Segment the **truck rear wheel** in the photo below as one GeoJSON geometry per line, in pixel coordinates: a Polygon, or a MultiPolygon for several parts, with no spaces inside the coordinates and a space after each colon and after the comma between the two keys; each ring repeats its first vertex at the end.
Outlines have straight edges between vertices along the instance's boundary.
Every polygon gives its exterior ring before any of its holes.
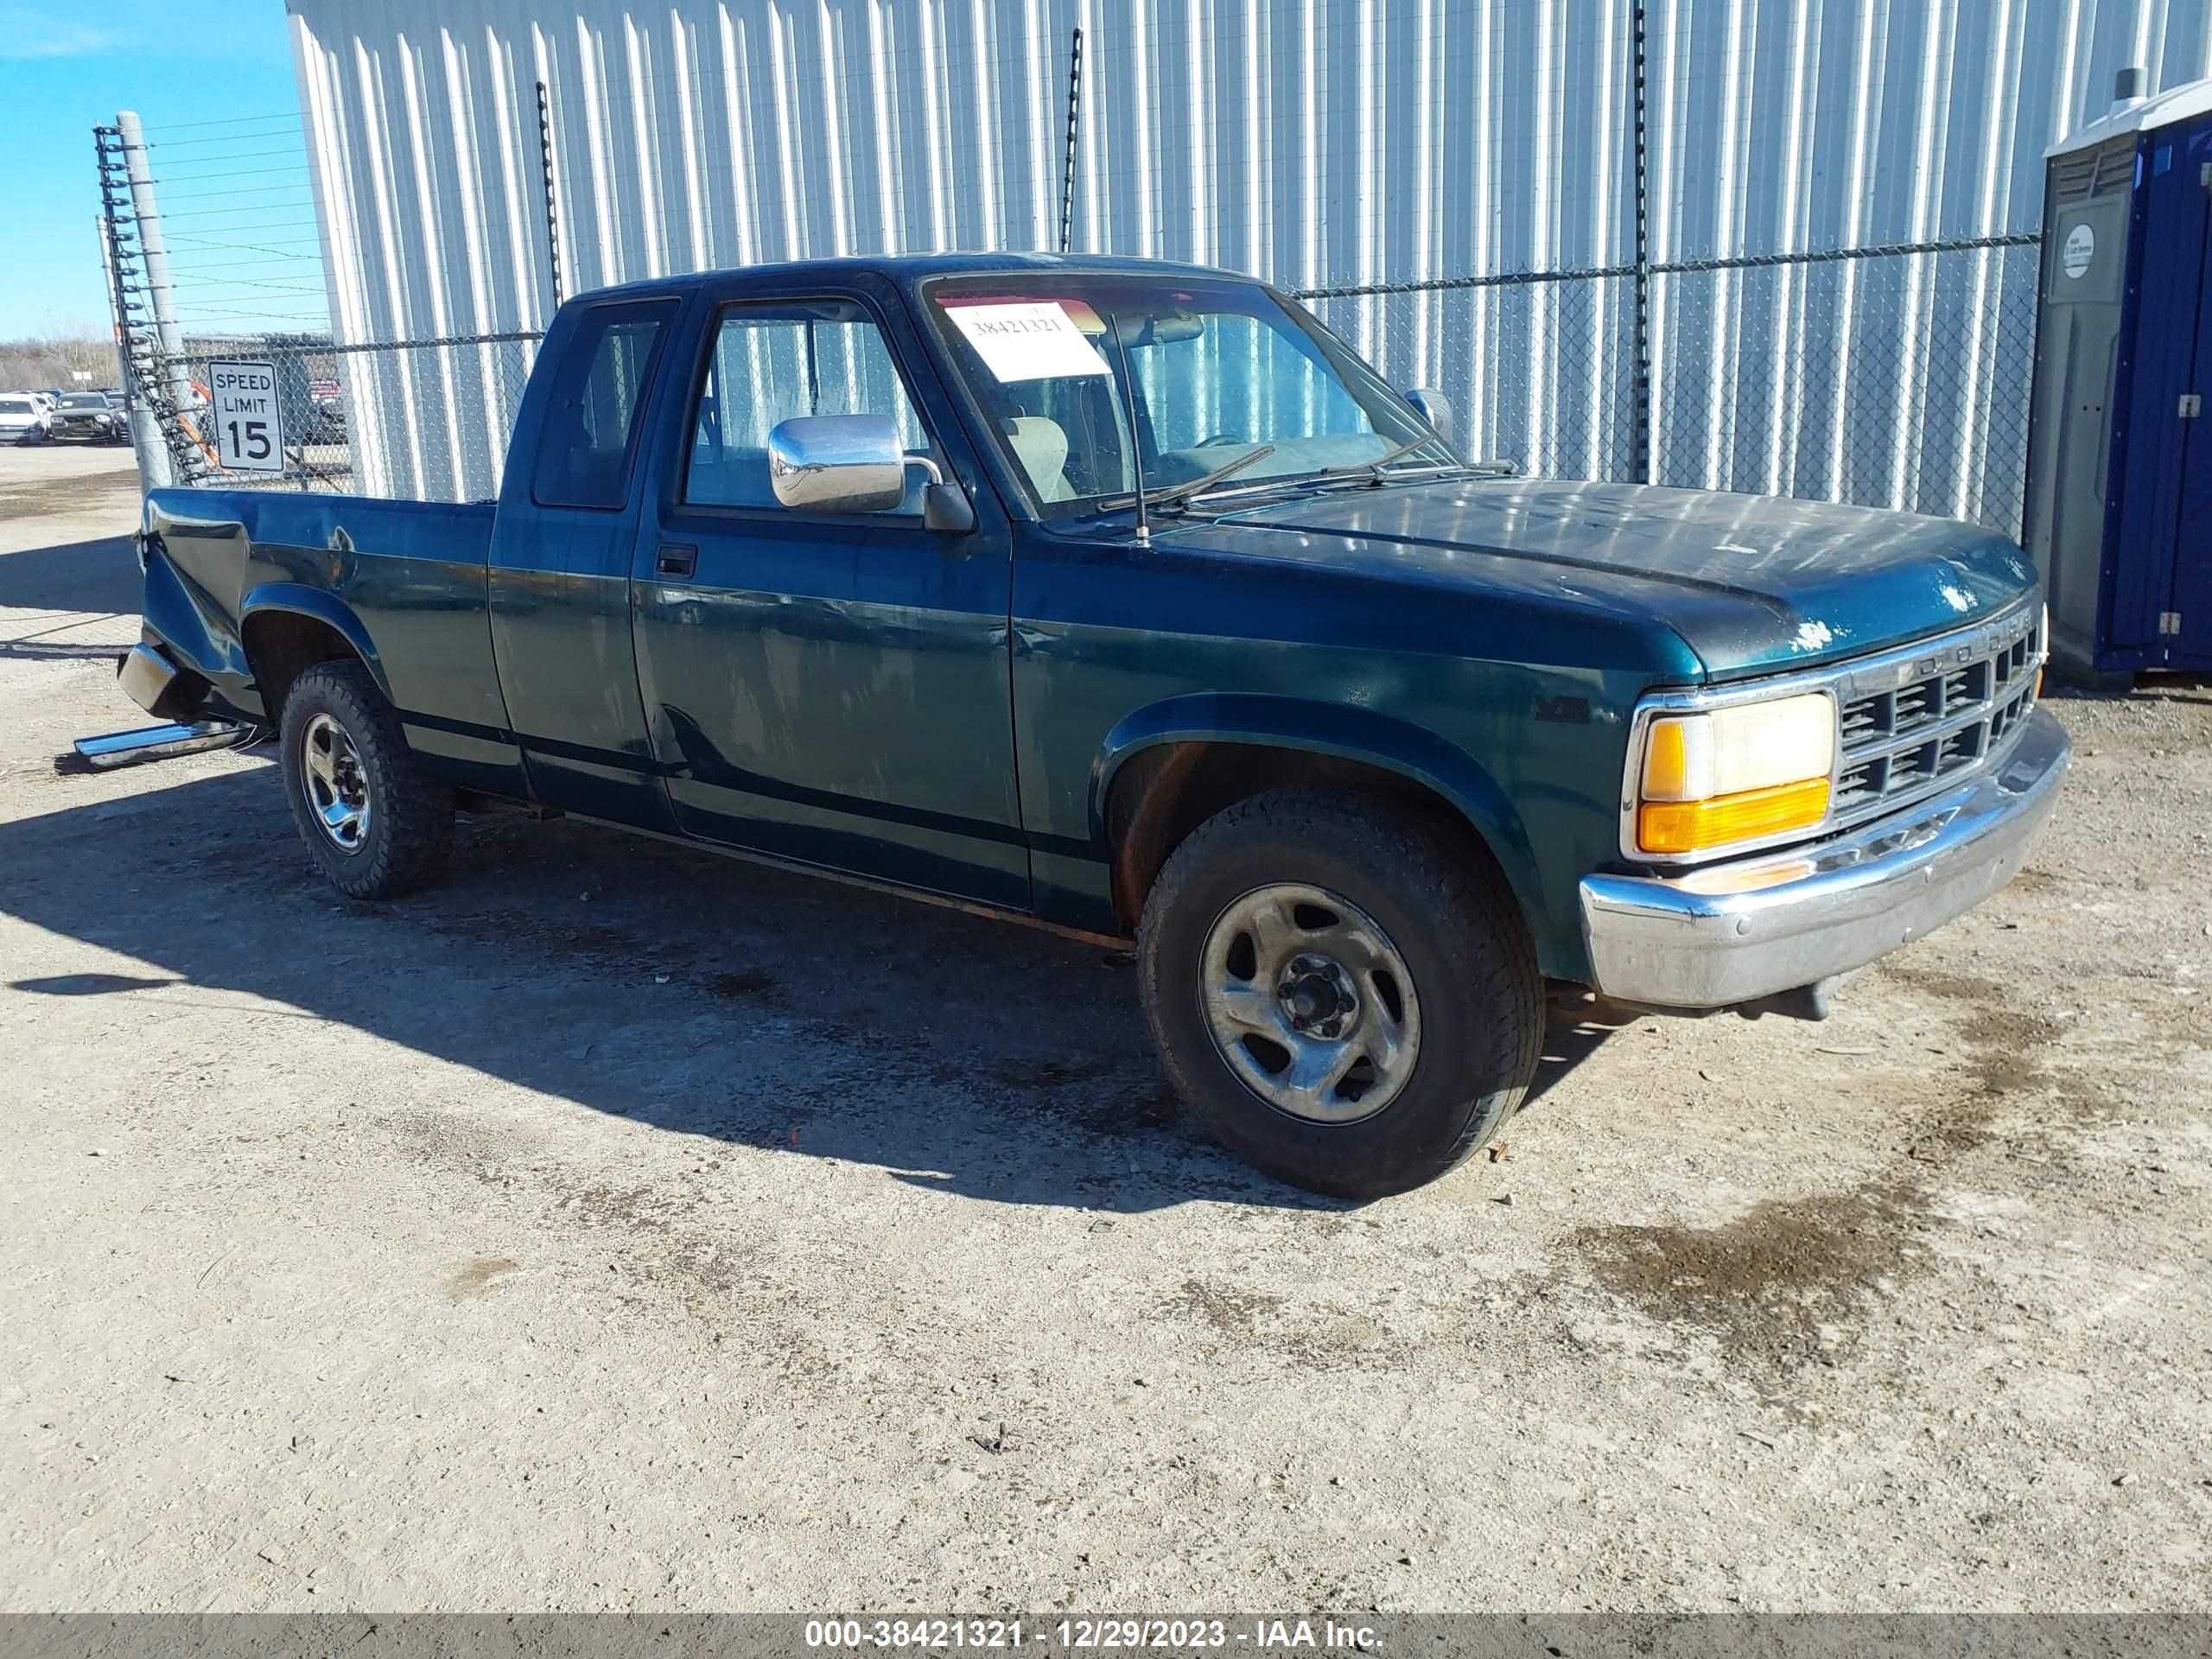
{"type": "Polygon", "coordinates": [[[301,672],[284,696],[281,725],[283,766],[293,819],[315,866],[350,898],[370,899],[397,896],[416,885],[442,862],[451,845],[454,810],[450,791],[429,780],[405,741],[397,717],[364,665],[351,661],[319,663],[301,672]]]}
{"type": "Polygon", "coordinates": [[[1218,1140],[1268,1173],[1314,1191],[1363,1201],[1404,1191],[1445,1173],[1487,1141],[1518,1105],[1534,1074],[1544,1026],[1541,987],[1533,943],[1501,876],[1420,817],[1379,801],[1325,791],[1285,790],[1249,798],[1210,819],[1179,847],[1151,889],[1140,925],[1140,974],[1148,1016],[1169,1083],[1218,1140]]]}

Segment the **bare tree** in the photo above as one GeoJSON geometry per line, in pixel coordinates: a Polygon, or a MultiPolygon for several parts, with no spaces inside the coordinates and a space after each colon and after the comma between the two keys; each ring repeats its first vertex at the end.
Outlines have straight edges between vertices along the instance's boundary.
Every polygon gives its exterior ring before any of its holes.
{"type": "Polygon", "coordinates": [[[108,340],[89,335],[0,340],[0,390],[57,387],[67,389],[77,384],[76,372],[88,373],[91,385],[111,385],[118,372],[115,347],[108,340]]]}

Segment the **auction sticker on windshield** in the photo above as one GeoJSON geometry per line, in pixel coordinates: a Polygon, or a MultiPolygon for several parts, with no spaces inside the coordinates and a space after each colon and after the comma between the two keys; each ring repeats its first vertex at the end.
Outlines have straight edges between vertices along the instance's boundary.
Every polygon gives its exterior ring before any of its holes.
{"type": "Polygon", "coordinates": [[[212,415],[216,431],[219,465],[226,471],[283,472],[284,464],[273,365],[264,361],[214,360],[208,366],[212,415]]]}
{"type": "Polygon", "coordinates": [[[1109,374],[1109,366],[1059,304],[1048,300],[948,306],[945,312],[1000,383],[1109,374]]]}

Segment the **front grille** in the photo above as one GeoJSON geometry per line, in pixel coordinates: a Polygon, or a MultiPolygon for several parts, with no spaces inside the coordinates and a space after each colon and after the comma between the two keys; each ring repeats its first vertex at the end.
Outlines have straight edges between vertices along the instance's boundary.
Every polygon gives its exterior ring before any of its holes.
{"type": "Polygon", "coordinates": [[[1943,643],[1919,658],[1906,654],[1889,674],[1895,685],[1846,696],[1839,703],[1841,752],[1834,795],[1833,828],[1847,828],[1888,811],[1995,756],[2034,706],[2035,677],[2045,649],[2039,620],[2031,615],[2018,627],[2003,626],[1970,644],[1943,643]]]}
{"type": "MultiPolygon", "coordinates": [[[[1923,682],[1889,695],[1887,699],[1891,709],[1891,730],[1895,733],[1909,733],[1921,728],[1937,718],[1941,705],[1940,685],[1934,682],[1923,682]]],[[[1880,699],[1867,699],[1878,702],[1880,699]]]]}

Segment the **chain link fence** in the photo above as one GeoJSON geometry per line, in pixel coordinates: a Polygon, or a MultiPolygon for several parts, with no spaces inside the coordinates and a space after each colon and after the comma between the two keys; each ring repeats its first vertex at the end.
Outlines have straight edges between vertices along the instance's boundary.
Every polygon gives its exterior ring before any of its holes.
{"type": "Polygon", "coordinates": [[[247,337],[190,340],[186,355],[158,360],[157,368],[177,393],[167,436],[180,484],[372,494],[431,501],[480,500],[496,495],[509,437],[541,334],[532,331],[384,344],[344,345],[247,337]],[[270,472],[226,468],[212,410],[212,365],[231,360],[267,363],[275,372],[280,444],[270,472]]]}
{"type": "MultiPolygon", "coordinates": [[[[1320,289],[1298,296],[1395,385],[1437,390],[1452,406],[1460,447],[1472,457],[1510,459],[1539,477],[1662,484],[1845,502],[1964,518],[2017,537],[2020,532],[2038,268],[2037,238],[2023,235],[1922,246],[1653,266],[1647,274],[1639,353],[1638,274],[1633,267],[1320,289]]],[[[206,486],[332,491],[451,502],[493,497],[539,334],[522,332],[407,342],[346,346],[249,338],[193,340],[185,358],[163,361],[180,412],[168,433],[182,481],[206,486]],[[208,412],[209,365],[228,358],[268,362],[276,370],[283,438],[281,471],[225,471],[208,412]]]]}
{"type": "Polygon", "coordinates": [[[1656,270],[1652,283],[1651,479],[1661,483],[1853,503],[1973,521],[2017,537],[2021,532],[2039,266],[2038,238],[2031,235],[1656,270]]]}
{"type": "Polygon", "coordinates": [[[1300,296],[1396,385],[1438,389],[1452,405],[1461,448],[1471,455],[1511,459],[1537,476],[1660,484],[1866,505],[1970,520],[2017,537],[2021,531],[2040,239],[2027,233],[1904,246],[1651,265],[1647,271],[1641,353],[1636,267],[1322,289],[1300,296]]]}
{"type": "MultiPolygon", "coordinates": [[[[1214,7],[882,9],[830,0],[760,41],[738,40],[724,8],[721,55],[706,58],[688,5],[619,35],[627,74],[607,73],[616,33],[588,27],[534,57],[530,80],[493,45],[481,67],[498,120],[461,95],[467,53],[405,95],[417,131],[451,127],[461,188],[413,202],[373,160],[383,106],[310,116],[333,140],[311,184],[300,115],[223,118],[143,138],[132,116],[94,130],[119,333],[180,480],[451,501],[493,495],[541,327],[565,292],[660,273],[856,251],[1027,245],[1161,254],[1300,276],[1304,300],[1395,385],[1441,394],[1464,451],[1559,479],[1645,482],[1922,511],[2020,534],[2040,250],[2035,232],[1703,258],[1662,257],[1689,236],[1730,247],[1897,233],[1858,226],[1926,225],[1928,202],[1836,218],[1840,188],[1820,188],[1773,226],[1762,226],[1745,177],[1730,222],[1726,192],[1687,170],[1712,123],[1766,120],[1760,75],[1687,73],[1676,20],[1637,4],[1548,22],[1526,8],[1214,7]],[[207,364],[231,356],[275,365],[284,441],[281,471],[227,471],[208,423],[207,364]],[[248,316],[340,336],[213,335],[248,316]],[[1409,100],[1385,143],[1372,126],[1384,91],[1409,100]],[[818,123],[788,118],[797,88],[823,99],[818,123]],[[175,183],[181,211],[154,209],[154,186],[175,183]]],[[[343,105],[346,54],[410,52],[404,35],[339,22],[303,22],[302,84],[343,105]]],[[[1979,147],[1942,151],[1980,179],[2014,137],[2011,117],[1979,147]]],[[[2016,215],[2010,187],[1978,196],[1980,223],[2016,215]]],[[[1987,118],[2021,86],[1993,79],[1987,118]]]]}
{"type": "Polygon", "coordinates": [[[1532,474],[1570,479],[1623,480],[1635,477],[1635,312],[1633,271],[1609,270],[1460,279],[1315,289],[1294,295],[1397,386],[1440,391],[1452,409],[1456,444],[1471,458],[1511,460],[1532,474]]]}

